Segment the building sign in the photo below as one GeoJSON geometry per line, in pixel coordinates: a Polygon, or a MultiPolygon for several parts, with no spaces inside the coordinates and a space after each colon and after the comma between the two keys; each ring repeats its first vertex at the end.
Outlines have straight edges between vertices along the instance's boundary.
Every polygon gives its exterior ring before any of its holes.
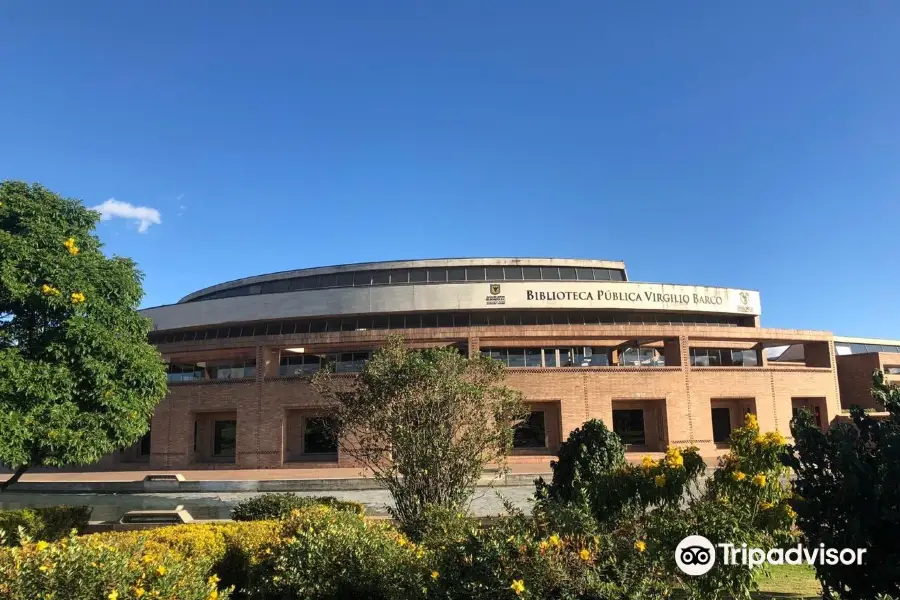
{"type": "Polygon", "coordinates": [[[500,295],[501,291],[501,284],[497,283],[492,283],[489,288],[490,294],[486,298],[486,305],[505,305],[505,296],[500,295]]]}

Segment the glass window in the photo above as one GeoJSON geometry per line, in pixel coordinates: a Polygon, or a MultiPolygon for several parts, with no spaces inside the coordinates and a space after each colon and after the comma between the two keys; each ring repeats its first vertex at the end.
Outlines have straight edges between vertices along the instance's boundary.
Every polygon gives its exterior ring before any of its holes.
{"type": "Polygon", "coordinates": [[[328,274],[326,275],[321,275],[319,278],[319,287],[324,288],[336,287],[337,278],[335,274],[328,274]]]}
{"type": "Polygon", "coordinates": [[[859,344],[851,343],[850,346],[851,352],[854,354],[862,354],[867,353],[866,346],[863,344],[859,344]]]}
{"type": "Polygon", "coordinates": [[[389,329],[405,329],[405,320],[404,315],[391,315],[389,318],[389,329]]]}
{"type": "Polygon", "coordinates": [[[525,351],[525,359],[527,367],[542,367],[541,348],[526,348],[525,351]]]}
{"type": "Polygon", "coordinates": [[[149,456],[151,453],[151,432],[148,430],[142,437],[140,441],[139,450],[139,456],[149,456]]]}
{"type": "Polygon", "coordinates": [[[335,434],[336,428],[336,422],[333,418],[327,417],[308,417],[304,419],[303,442],[303,454],[337,454],[338,446],[337,438],[335,434]]]}
{"type": "Polygon", "coordinates": [[[490,281],[500,281],[504,280],[504,271],[503,267],[486,267],[486,279],[490,281]]]}
{"type": "Polygon", "coordinates": [[[447,269],[447,281],[466,281],[466,269],[461,267],[456,267],[447,269]]]}
{"type": "Polygon", "coordinates": [[[354,286],[366,286],[371,285],[371,272],[364,271],[354,273],[354,286]]]}
{"type": "Polygon", "coordinates": [[[525,280],[535,280],[533,281],[541,280],[541,271],[540,267],[525,267],[521,270],[523,271],[523,276],[525,280]]]}
{"type": "Polygon", "coordinates": [[[405,328],[418,328],[422,327],[421,315],[417,314],[413,314],[411,315],[406,315],[405,320],[405,328]]]}
{"type": "Polygon", "coordinates": [[[835,344],[835,351],[837,355],[848,355],[852,353],[850,346],[846,344],[835,344]]]}
{"type": "Polygon", "coordinates": [[[422,328],[434,328],[438,327],[438,319],[437,314],[422,314],[422,328]]]}
{"type": "Polygon", "coordinates": [[[606,281],[610,280],[610,273],[608,269],[594,268],[593,271],[595,280],[600,281],[606,281]]]}
{"type": "Polygon", "coordinates": [[[488,348],[482,348],[480,351],[482,355],[486,356],[492,359],[500,361],[504,363],[506,362],[504,353],[502,349],[488,348]]]}
{"type": "Polygon", "coordinates": [[[256,295],[260,293],[262,289],[262,285],[252,285],[247,288],[248,292],[247,290],[248,295],[256,295]]]}
{"type": "Polygon", "coordinates": [[[213,452],[214,456],[234,456],[236,448],[236,420],[216,420],[214,423],[214,435],[213,452]]]}
{"type": "Polygon", "coordinates": [[[512,267],[508,266],[504,268],[505,276],[505,280],[523,280],[523,271],[522,267],[512,267]]]}
{"type": "Polygon", "coordinates": [[[345,318],[340,321],[340,331],[355,331],[357,328],[357,321],[355,317],[345,318]]]}
{"type": "Polygon", "coordinates": [[[321,333],[326,331],[326,320],[322,319],[318,319],[311,321],[310,332],[313,333],[321,333]]]}
{"type": "Polygon", "coordinates": [[[573,280],[577,279],[576,273],[576,269],[572,267],[559,267],[559,273],[560,279],[565,280],[573,280]]]}
{"type": "Polygon", "coordinates": [[[470,320],[470,324],[473,326],[484,326],[488,325],[488,317],[487,313],[472,313],[470,320]]]}
{"type": "Polygon", "coordinates": [[[427,282],[428,275],[427,270],[423,269],[413,269],[409,271],[409,283],[422,283],[427,282]]]}
{"type": "Polygon", "coordinates": [[[541,275],[543,280],[560,280],[560,273],[558,267],[541,267],[541,275]]]}
{"type": "Polygon", "coordinates": [[[453,322],[453,327],[465,327],[469,326],[469,314],[452,314],[453,322]]]}
{"type": "Polygon", "coordinates": [[[629,445],[645,445],[646,441],[645,438],[644,415],[642,409],[613,409],[613,427],[614,431],[621,439],[624,444],[629,445]]]}
{"type": "Polygon", "coordinates": [[[556,349],[552,348],[543,348],[544,358],[544,367],[559,367],[557,360],[556,353],[556,349]]]}
{"type": "Polygon", "coordinates": [[[545,411],[532,411],[528,417],[515,427],[513,443],[513,448],[546,448],[545,411]]]}
{"type": "Polygon", "coordinates": [[[750,350],[743,350],[743,366],[758,366],[758,358],[756,350],[748,349],[750,350]]]}
{"type": "Polygon", "coordinates": [[[485,280],[485,267],[467,267],[466,270],[466,277],[468,281],[481,281],[485,280]]]}
{"type": "Polygon", "coordinates": [[[384,315],[379,316],[377,315],[373,317],[372,329],[388,329],[389,324],[389,320],[388,316],[384,315]]]}
{"type": "Polygon", "coordinates": [[[535,315],[536,319],[536,323],[539,325],[553,325],[553,317],[551,313],[536,313],[535,315]]]}
{"type": "Polygon", "coordinates": [[[715,443],[723,443],[728,442],[731,432],[731,422],[730,409],[726,407],[713,407],[711,411],[713,431],[713,439],[715,443]]]}
{"type": "Polygon", "coordinates": [[[622,271],[616,270],[609,270],[610,280],[615,281],[623,281],[624,279],[622,271]]]}
{"type": "Polygon", "coordinates": [[[888,374],[892,375],[896,375],[900,374],[900,366],[886,366],[884,371],[888,374]]]}
{"type": "Polygon", "coordinates": [[[620,366],[640,366],[640,356],[639,349],[635,347],[628,347],[620,351],[620,357],[619,362],[620,366]]]}
{"type": "Polygon", "coordinates": [[[336,286],[341,287],[349,287],[354,285],[354,281],[355,275],[352,273],[338,273],[337,276],[336,286]]]}
{"type": "Polygon", "coordinates": [[[372,285],[384,285],[390,283],[390,271],[371,271],[372,285]]]}
{"type": "Polygon", "coordinates": [[[405,270],[395,270],[390,272],[390,279],[392,284],[403,284],[408,283],[409,279],[409,271],[405,270]]]}
{"type": "Polygon", "coordinates": [[[446,269],[433,268],[427,270],[428,274],[428,282],[443,282],[447,281],[446,269]]]}
{"type": "Polygon", "coordinates": [[[576,274],[578,280],[589,281],[594,281],[594,271],[590,268],[575,268],[576,274]]]}
{"type": "Polygon", "coordinates": [[[507,348],[508,365],[510,367],[522,367],[526,366],[525,359],[525,349],[521,348],[507,348]]]}

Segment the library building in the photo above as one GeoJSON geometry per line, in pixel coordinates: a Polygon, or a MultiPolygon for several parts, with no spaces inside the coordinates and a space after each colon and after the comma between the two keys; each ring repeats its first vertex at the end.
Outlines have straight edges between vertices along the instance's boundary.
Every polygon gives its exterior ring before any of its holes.
{"type": "Polygon", "coordinates": [[[755,290],[631,281],[624,262],[549,258],[469,258],[400,261],[320,267],[248,277],[193,292],[174,304],[142,310],[154,322],[151,337],[168,366],[169,393],[154,413],[149,433],[136,445],[104,459],[99,467],[112,470],[310,468],[355,466],[328,432],[329,410],[310,388],[306,377],[321,368],[350,379],[389,335],[400,334],[411,348],[451,346],[468,355],[485,354],[507,365],[506,384],[523,392],[531,414],[516,427],[511,463],[548,463],[570,431],[596,417],[620,435],[633,457],[664,451],[669,445],[695,445],[710,459],[723,452],[732,429],[740,426],[747,412],[756,414],[762,430],[777,430],[790,439],[789,422],[799,408],[809,408],[822,428],[845,416],[851,404],[876,409],[869,394],[872,370],[879,369],[900,383],[900,341],[838,337],[827,331],[766,328],[762,322],[760,293],[755,290]]]}

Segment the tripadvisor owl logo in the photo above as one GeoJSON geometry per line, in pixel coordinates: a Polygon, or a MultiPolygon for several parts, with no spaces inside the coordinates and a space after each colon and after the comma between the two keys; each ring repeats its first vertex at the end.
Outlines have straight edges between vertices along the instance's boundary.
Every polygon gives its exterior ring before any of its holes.
{"type": "Polygon", "coordinates": [[[797,565],[805,563],[811,565],[862,565],[866,549],[838,548],[826,548],[824,544],[811,548],[805,547],[801,544],[790,548],[776,548],[765,550],[761,548],[749,547],[744,543],[739,546],[731,543],[722,543],[714,544],[704,536],[692,535],[681,540],[675,551],[675,560],[679,569],[687,575],[696,576],[705,574],[711,570],[716,562],[716,547],[722,550],[721,565],[741,565],[745,567],[755,568],[764,564],[775,565],[797,565]]]}

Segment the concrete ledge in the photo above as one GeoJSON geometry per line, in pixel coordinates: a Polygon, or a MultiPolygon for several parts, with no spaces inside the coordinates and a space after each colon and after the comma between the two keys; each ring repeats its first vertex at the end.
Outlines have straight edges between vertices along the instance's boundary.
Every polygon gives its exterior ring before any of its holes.
{"type": "MultiPolygon", "coordinates": [[[[185,480],[110,482],[18,482],[4,493],[80,493],[101,494],[172,493],[287,492],[291,491],[306,492],[352,491],[384,489],[384,488],[371,478],[350,478],[294,479],[274,480],[185,480]]],[[[500,477],[493,475],[483,477],[479,482],[479,487],[493,486],[497,487],[531,485],[538,476],[551,477],[549,472],[538,473],[510,473],[500,477]]]]}

